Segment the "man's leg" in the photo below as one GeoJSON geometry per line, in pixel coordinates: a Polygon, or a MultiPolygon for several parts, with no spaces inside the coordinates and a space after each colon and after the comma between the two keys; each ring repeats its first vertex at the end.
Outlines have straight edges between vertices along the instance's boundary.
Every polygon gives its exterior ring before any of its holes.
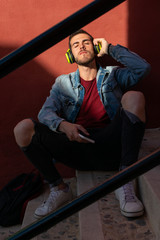
{"type": "MultiPolygon", "coordinates": [[[[134,163],[137,161],[139,151],[143,137],[145,128],[145,102],[144,97],[142,93],[133,91],[130,91],[123,95],[122,101],[122,105],[123,109],[121,113],[122,115],[122,132],[121,137],[122,149],[122,153],[120,169],[121,170],[134,163]]],[[[129,182],[115,191],[116,195],[119,200],[122,214],[128,217],[132,217],[141,216],[143,213],[143,206],[141,202],[137,198],[135,195],[134,190],[133,182],[129,182]]]]}
{"type": "Polygon", "coordinates": [[[145,109],[145,100],[143,94],[140,92],[132,91],[128,91],[127,93],[123,95],[122,100],[122,109],[123,107],[122,114],[122,120],[123,118],[122,127],[122,135],[121,139],[122,143],[122,164],[121,162],[122,168],[123,168],[132,164],[137,161],[138,157],[138,155],[142,140],[144,135],[146,118],[145,109]]]}
{"type": "MultiPolygon", "coordinates": [[[[14,130],[15,138],[17,143],[21,149],[34,166],[44,175],[44,179],[48,181],[51,187],[51,192],[46,202],[41,205],[35,212],[35,217],[40,217],[44,216],[56,208],[63,203],[66,199],[70,201],[70,191],[67,197],[68,190],[66,185],[60,175],[57,171],[53,162],[53,158],[62,163],[66,165],[75,169],[84,170],[97,170],[97,162],[101,170],[105,169],[102,167],[106,165],[106,170],[112,168],[117,160],[116,156],[114,163],[109,157],[108,166],[105,161],[104,165],[100,164],[101,158],[103,163],[104,154],[100,159],[99,152],[99,147],[97,148],[97,156],[94,151],[96,147],[94,144],[89,143],[85,143],[71,142],[65,134],[57,133],[51,131],[48,127],[41,123],[35,122],[30,119],[26,119],[17,124],[14,130]]],[[[106,133],[112,135],[112,129],[116,132],[115,125],[118,126],[118,124],[114,124],[114,126],[106,133]]],[[[97,137],[102,141],[101,134],[97,137]]],[[[110,143],[110,136],[108,136],[108,143],[110,143]]],[[[110,148],[108,150],[106,155],[108,155],[110,148]]],[[[96,135],[91,133],[93,137],[96,135]]],[[[116,164],[117,167],[120,164],[116,164]]],[[[101,142],[99,145],[101,146],[101,142]]]]}
{"type": "MultiPolygon", "coordinates": [[[[75,141],[70,141],[65,134],[53,132],[48,127],[41,123],[35,122],[30,119],[26,119],[19,123],[17,125],[14,130],[16,141],[24,153],[36,168],[42,173],[44,177],[49,183],[57,185],[56,181],[62,181],[61,177],[57,171],[54,164],[52,160],[54,158],[58,162],[60,162],[72,168],[80,170],[90,170],[97,169],[97,160],[99,157],[99,148],[96,147],[98,144],[86,143],[79,143],[75,141]]],[[[97,129],[95,130],[91,131],[91,136],[97,141],[97,137],[102,141],[101,134],[97,136],[97,129]]],[[[106,133],[112,135],[112,131],[111,129],[106,133]]],[[[108,136],[108,141],[110,144],[110,136],[108,136]]],[[[110,162],[109,164],[103,163],[109,167],[110,167],[110,162]]],[[[107,152],[108,154],[110,147],[107,152]]],[[[101,131],[103,134],[103,129],[101,131]]],[[[100,168],[103,169],[103,166],[100,168]]],[[[99,145],[101,146],[101,142],[99,145]]]]}
{"type": "MultiPolygon", "coordinates": [[[[60,175],[56,169],[52,161],[53,157],[49,150],[44,146],[41,140],[43,131],[48,130],[47,126],[43,126],[41,133],[35,123],[30,119],[26,119],[19,123],[18,123],[14,130],[15,138],[17,143],[27,157],[32,163],[43,175],[50,185],[50,193],[48,198],[41,206],[36,209],[35,213],[35,217],[38,218],[42,217],[46,215],[60,206],[64,203],[72,199],[72,193],[70,187],[66,184],[64,182],[60,175]]],[[[46,136],[47,138],[47,133],[46,136]]]]}
{"type": "MultiPolygon", "coordinates": [[[[37,127],[36,123],[30,119],[26,119],[17,124],[17,125],[14,129],[14,133],[16,141],[18,145],[24,153],[26,156],[37,169],[41,172],[45,179],[47,181],[56,185],[59,185],[60,188],[63,187],[63,181],[61,177],[57,171],[52,161],[53,157],[51,154],[45,147],[42,143],[41,139],[42,137],[37,127]]],[[[50,140],[49,138],[48,141],[50,140]]]]}

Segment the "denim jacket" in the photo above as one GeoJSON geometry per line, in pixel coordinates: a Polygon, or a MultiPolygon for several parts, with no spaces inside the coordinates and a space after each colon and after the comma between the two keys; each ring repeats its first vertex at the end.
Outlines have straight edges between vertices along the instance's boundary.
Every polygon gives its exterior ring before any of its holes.
{"type": "MultiPolygon", "coordinates": [[[[111,120],[114,118],[115,114],[121,103],[121,100],[123,93],[133,86],[140,80],[145,77],[148,72],[149,72],[150,66],[147,62],[136,54],[130,51],[126,48],[120,45],[115,46],[111,45],[109,49],[109,55],[119,62],[124,65],[124,67],[110,66],[103,68],[100,66],[97,73],[96,79],[97,83],[97,87],[100,98],[105,108],[108,115],[111,120]]],[[[65,120],[74,123],[77,115],[79,111],[82,104],[85,92],[84,87],[80,83],[79,70],[76,71],[69,74],[59,76],[54,83],[50,92],[50,96],[46,100],[43,106],[38,115],[39,121],[48,126],[51,130],[56,131],[61,121],[65,120]]]]}

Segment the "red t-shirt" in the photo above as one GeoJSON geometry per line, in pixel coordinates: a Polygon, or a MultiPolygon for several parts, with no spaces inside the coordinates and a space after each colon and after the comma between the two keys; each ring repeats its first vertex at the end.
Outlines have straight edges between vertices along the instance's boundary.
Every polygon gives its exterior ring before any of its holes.
{"type": "Polygon", "coordinates": [[[98,93],[96,81],[96,79],[94,79],[90,81],[86,81],[81,78],[80,77],[80,81],[83,86],[85,89],[85,93],[82,105],[76,119],[76,123],[81,125],[86,128],[101,128],[107,125],[109,122],[110,121],[106,111],[98,93]]]}

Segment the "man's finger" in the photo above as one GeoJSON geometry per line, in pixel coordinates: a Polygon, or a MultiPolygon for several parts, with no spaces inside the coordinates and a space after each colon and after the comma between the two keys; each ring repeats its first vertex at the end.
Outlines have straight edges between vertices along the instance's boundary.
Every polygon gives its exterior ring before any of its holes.
{"type": "Polygon", "coordinates": [[[88,132],[83,126],[79,125],[78,124],[78,129],[86,135],[90,136],[88,135],[90,135],[88,132]]]}

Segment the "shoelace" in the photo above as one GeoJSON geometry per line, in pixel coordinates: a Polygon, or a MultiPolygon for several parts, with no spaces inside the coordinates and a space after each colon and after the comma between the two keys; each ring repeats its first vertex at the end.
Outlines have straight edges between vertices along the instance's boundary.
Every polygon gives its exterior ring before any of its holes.
{"type": "Polygon", "coordinates": [[[51,190],[50,194],[47,200],[46,201],[45,200],[43,204],[45,205],[46,204],[50,204],[50,203],[55,201],[59,194],[59,191],[55,191],[54,189],[52,190],[51,190]]]}
{"type": "Polygon", "coordinates": [[[135,202],[136,200],[135,201],[135,196],[133,188],[132,182],[128,182],[130,183],[125,184],[123,187],[125,195],[125,200],[128,202],[135,202]]]}

